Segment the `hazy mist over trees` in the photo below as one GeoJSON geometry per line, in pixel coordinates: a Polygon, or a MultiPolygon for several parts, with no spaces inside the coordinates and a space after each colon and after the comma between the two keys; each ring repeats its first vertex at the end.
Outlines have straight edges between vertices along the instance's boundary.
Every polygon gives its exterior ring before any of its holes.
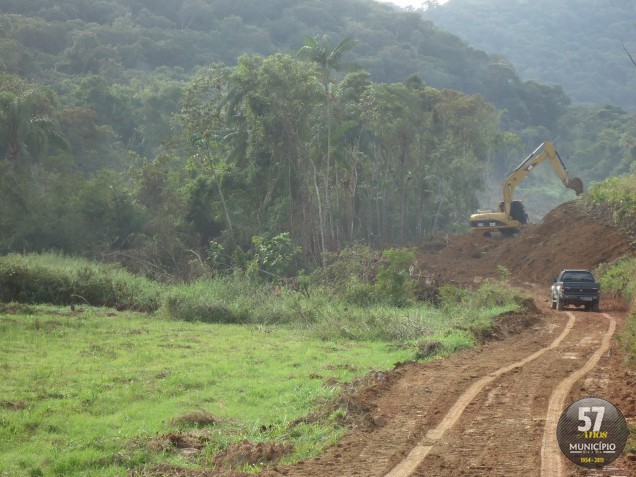
{"type": "Polygon", "coordinates": [[[477,48],[504,55],[515,67],[521,77],[549,84],[558,84],[577,103],[619,106],[630,111],[636,111],[636,77],[634,67],[624,49],[636,51],[636,3],[605,0],[595,0],[583,2],[572,0],[549,1],[545,0],[454,0],[446,4],[426,11],[425,18],[432,20],[438,27],[456,34],[477,48]]]}
{"type": "MultiPolygon", "coordinates": [[[[559,82],[524,81],[507,58],[475,48],[414,11],[406,12],[365,0],[265,0],[257,2],[221,0],[70,0],[55,5],[43,0],[0,0],[0,221],[0,252],[55,249],[123,262],[146,273],[188,276],[188,263],[194,256],[238,262],[251,247],[285,236],[302,249],[299,260],[308,265],[320,263],[323,253],[357,241],[375,246],[415,243],[434,234],[466,230],[468,215],[480,205],[487,190],[496,201],[502,177],[543,141],[553,140],[573,171],[587,182],[630,171],[635,158],[634,117],[616,105],[584,106],[596,101],[592,95],[571,99],[559,82]]],[[[541,171],[526,182],[538,213],[562,198],[562,187],[541,171]]],[[[561,58],[534,63],[535,70],[554,70],[561,58]]],[[[626,15],[625,7],[608,7],[603,17],[626,15]]],[[[588,75],[590,81],[611,70],[600,65],[588,75]]],[[[429,12],[440,18],[454,2],[429,12]]],[[[587,21],[571,8],[571,24],[587,21]]],[[[620,77],[613,77],[613,93],[619,94],[620,77]]]]}

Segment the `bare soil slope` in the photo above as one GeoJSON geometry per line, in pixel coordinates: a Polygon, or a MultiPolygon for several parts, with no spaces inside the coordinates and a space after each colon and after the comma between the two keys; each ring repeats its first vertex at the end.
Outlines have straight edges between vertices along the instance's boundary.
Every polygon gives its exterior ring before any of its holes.
{"type": "Polygon", "coordinates": [[[430,277],[440,284],[455,282],[461,284],[477,283],[484,278],[499,276],[498,265],[507,268],[516,280],[547,285],[561,269],[570,267],[583,268],[592,268],[602,263],[611,262],[625,255],[635,253],[634,248],[626,237],[613,228],[603,224],[586,214],[582,207],[576,202],[568,202],[551,211],[540,224],[531,224],[515,237],[503,237],[496,234],[491,237],[475,234],[449,237],[446,243],[437,242],[424,245],[418,249],[417,258],[418,271],[424,277],[430,277]]]}

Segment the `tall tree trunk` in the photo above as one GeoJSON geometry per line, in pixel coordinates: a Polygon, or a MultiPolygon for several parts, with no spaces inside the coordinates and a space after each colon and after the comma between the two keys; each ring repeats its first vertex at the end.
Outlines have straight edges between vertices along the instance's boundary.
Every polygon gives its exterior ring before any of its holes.
{"type": "Polygon", "coordinates": [[[317,175],[317,169],[313,160],[314,159],[309,158],[310,162],[312,166],[313,172],[313,182],[315,190],[317,200],[319,220],[319,225],[321,248],[321,252],[320,263],[324,266],[324,258],[326,249],[325,246],[325,223],[323,216],[322,201],[321,201],[317,175]]]}
{"type": "Polygon", "coordinates": [[[230,232],[232,237],[234,238],[234,233],[232,223],[227,206],[227,204],[222,188],[219,178],[214,169],[212,169],[214,178],[221,198],[222,204],[230,232]]]}
{"type": "Polygon", "coordinates": [[[404,151],[401,156],[400,173],[400,242],[402,245],[405,241],[405,233],[406,211],[406,174],[405,170],[406,154],[404,151]]]}
{"type": "MultiPolygon", "coordinates": [[[[234,233],[232,223],[227,206],[227,204],[222,188],[220,180],[215,170],[213,164],[211,170],[219,192],[222,204],[230,232],[231,235],[234,239],[234,233]]],[[[208,152],[208,158],[212,163],[212,155],[208,145],[207,144],[208,152]]]]}
{"type": "Polygon", "coordinates": [[[326,171],[324,184],[325,190],[325,215],[328,223],[331,243],[335,242],[331,210],[331,204],[329,187],[330,181],[331,157],[331,103],[329,85],[326,85],[326,103],[327,125],[327,140],[326,163],[326,171]]]}
{"type": "Polygon", "coordinates": [[[354,238],[355,207],[358,179],[358,149],[351,147],[346,149],[346,157],[348,158],[349,172],[349,177],[347,184],[345,199],[345,233],[348,240],[353,242],[354,238]]]}

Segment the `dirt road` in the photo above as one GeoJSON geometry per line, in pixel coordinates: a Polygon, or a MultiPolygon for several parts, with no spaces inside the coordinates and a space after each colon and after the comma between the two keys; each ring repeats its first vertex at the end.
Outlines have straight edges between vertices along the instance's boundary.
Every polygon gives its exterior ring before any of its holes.
{"type": "Polygon", "coordinates": [[[366,419],[337,445],[319,457],[290,467],[280,467],[265,475],[308,476],[499,476],[636,475],[636,468],[623,457],[602,472],[584,474],[561,456],[558,445],[549,438],[556,433],[556,420],[567,404],[584,396],[598,396],[614,402],[626,413],[625,405],[634,416],[634,409],[622,397],[623,385],[613,386],[611,377],[622,365],[612,338],[616,324],[621,327],[625,313],[611,311],[607,313],[555,312],[545,307],[543,316],[521,317],[530,325],[524,332],[511,334],[503,340],[425,364],[407,364],[386,375],[354,400],[355,408],[367,412],[366,419]]]}
{"type": "Polygon", "coordinates": [[[627,313],[619,303],[606,299],[599,314],[577,311],[557,312],[551,309],[547,299],[551,277],[563,267],[590,268],[634,251],[627,242],[614,230],[589,218],[572,204],[565,204],[548,215],[542,224],[530,227],[515,239],[500,240],[466,236],[451,238],[447,242],[422,248],[418,256],[418,271],[427,279],[464,284],[476,283],[499,272],[497,265],[508,267],[519,285],[531,290],[538,309],[536,313],[505,317],[500,323],[502,339],[442,360],[405,364],[388,373],[382,373],[365,391],[349,397],[350,413],[358,415],[351,432],[336,445],[317,458],[291,466],[280,466],[262,474],[268,476],[358,476],[373,477],[443,476],[636,476],[636,463],[624,455],[601,471],[588,471],[577,468],[561,455],[555,436],[558,417],[568,404],[582,397],[595,396],[612,401],[629,420],[636,416],[636,376],[625,369],[616,341],[615,330],[624,327],[627,313]]]}

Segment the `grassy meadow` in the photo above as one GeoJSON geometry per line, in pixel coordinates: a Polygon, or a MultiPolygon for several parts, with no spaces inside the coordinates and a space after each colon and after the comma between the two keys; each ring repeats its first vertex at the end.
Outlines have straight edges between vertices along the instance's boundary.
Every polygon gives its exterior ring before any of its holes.
{"type": "Polygon", "coordinates": [[[119,313],[104,309],[73,311],[42,307],[26,309],[19,305],[0,317],[0,459],[0,473],[7,475],[124,475],[129,468],[159,462],[187,466],[205,463],[205,454],[194,461],[152,445],[157,436],[197,428],[207,428],[206,448],[214,449],[242,439],[290,442],[295,445],[294,457],[299,458],[337,439],[340,431],[333,420],[299,429],[289,423],[313,411],[316,405],[334,397],[338,390],[337,383],[349,381],[374,369],[389,369],[397,362],[410,358],[411,351],[379,342],[325,341],[290,328],[192,323],[153,318],[129,312],[119,313]]]}
{"type": "MultiPolygon", "coordinates": [[[[495,316],[518,308],[516,296],[501,283],[487,283],[477,290],[441,289],[438,305],[403,300],[400,306],[378,301],[362,306],[317,287],[306,293],[234,277],[204,279],[188,284],[156,284],[113,267],[55,255],[0,256],[0,383],[0,476],[110,476],[149,472],[158,465],[212,470],[225,450],[242,441],[280,446],[283,462],[300,460],[337,441],[346,430],[348,407],[340,404],[344,384],[412,359],[427,359],[475,345],[475,336],[486,334],[495,316]]],[[[255,471],[266,465],[260,462],[237,462],[231,465],[242,471],[255,471]]],[[[355,294],[359,300],[361,283],[355,282],[355,294]]]]}

